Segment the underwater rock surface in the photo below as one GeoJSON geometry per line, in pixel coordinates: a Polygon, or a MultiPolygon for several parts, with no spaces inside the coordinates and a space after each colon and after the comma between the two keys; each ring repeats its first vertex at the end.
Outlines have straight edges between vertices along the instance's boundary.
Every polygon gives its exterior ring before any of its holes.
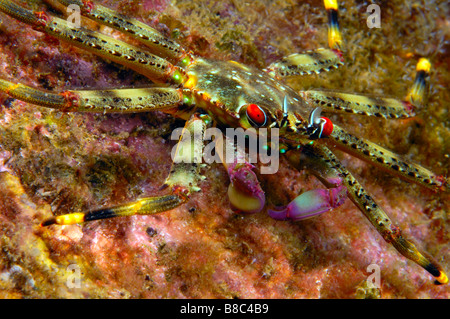
{"type": "MultiPolygon", "coordinates": [[[[39,223],[52,215],[107,206],[158,193],[170,168],[170,152],[175,142],[170,140],[170,131],[184,124],[162,113],[118,115],[61,113],[14,100],[1,93],[0,101],[0,298],[450,298],[450,286],[435,286],[429,273],[403,257],[383,239],[349,200],[342,206],[316,218],[296,223],[272,220],[265,212],[253,215],[239,215],[231,210],[226,194],[229,181],[225,169],[217,164],[207,166],[201,192],[194,194],[187,204],[164,214],[97,221],[81,225],[40,227],[39,223]],[[371,264],[380,269],[380,290],[369,289],[366,280],[372,273],[371,264]]],[[[367,2],[340,1],[340,20],[346,47],[346,65],[338,70],[288,82],[296,89],[314,87],[397,97],[405,96],[413,80],[415,64],[420,56],[429,56],[433,64],[429,101],[415,119],[390,121],[351,115],[331,115],[332,119],[356,135],[366,137],[440,174],[449,176],[450,132],[448,105],[450,100],[449,9],[445,1],[404,2],[396,1],[382,2],[380,28],[368,29],[367,2]]],[[[252,2],[242,7],[235,7],[232,1],[160,1],[104,1],[100,2],[127,15],[140,18],[204,57],[236,60],[261,68],[284,55],[326,46],[326,15],[321,1],[252,2]]],[[[56,92],[64,89],[144,86],[150,82],[135,73],[50,38],[2,14],[0,18],[0,77],[56,92]]],[[[449,195],[435,193],[403,181],[350,156],[337,152],[338,156],[407,236],[438,260],[448,274],[450,270],[450,248],[449,195]]],[[[262,177],[267,197],[287,203],[302,192],[322,185],[307,172],[297,172],[282,159],[278,174],[262,177]]],[[[46,6],[35,2],[20,1],[29,8],[40,10],[46,6]]],[[[100,26],[102,32],[123,38],[118,32],[100,26]]]]}

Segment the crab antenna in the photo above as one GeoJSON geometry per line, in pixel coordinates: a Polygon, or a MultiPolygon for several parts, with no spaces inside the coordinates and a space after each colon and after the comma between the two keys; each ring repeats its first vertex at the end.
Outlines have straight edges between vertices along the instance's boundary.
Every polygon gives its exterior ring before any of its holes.
{"type": "Polygon", "coordinates": [[[309,132],[310,136],[310,138],[320,138],[322,134],[323,129],[323,125],[321,117],[320,117],[322,109],[319,107],[317,107],[311,111],[309,118],[309,123],[307,127],[307,131],[309,132]],[[320,129],[319,133],[318,129],[320,129]]]}

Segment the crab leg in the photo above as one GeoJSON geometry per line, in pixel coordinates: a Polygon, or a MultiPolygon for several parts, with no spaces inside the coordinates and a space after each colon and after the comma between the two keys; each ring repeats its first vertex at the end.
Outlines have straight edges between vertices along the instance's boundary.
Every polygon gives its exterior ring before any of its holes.
{"type": "MultiPolygon", "coordinates": [[[[311,104],[318,106],[317,110],[321,110],[323,106],[328,109],[384,117],[396,118],[412,116],[412,104],[408,101],[415,102],[422,102],[425,94],[425,77],[429,74],[430,64],[428,60],[423,58],[418,61],[416,79],[410,93],[402,103],[394,99],[378,98],[369,98],[365,96],[332,92],[318,91],[309,91],[303,92],[302,96],[311,104]]],[[[337,125],[330,125],[326,139],[319,139],[320,141],[340,148],[347,152],[397,174],[401,177],[410,181],[432,189],[435,191],[442,190],[450,191],[450,184],[447,179],[442,176],[437,176],[432,172],[416,164],[407,163],[398,155],[376,144],[362,138],[358,138],[348,133],[337,125]]]]}
{"type": "Polygon", "coordinates": [[[313,73],[318,74],[323,71],[328,71],[333,68],[337,68],[343,64],[343,60],[342,55],[339,51],[320,48],[319,49],[306,52],[293,54],[283,58],[271,64],[266,70],[270,75],[276,78],[281,78],[290,76],[309,75],[313,73]]]}
{"type": "Polygon", "coordinates": [[[416,74],[414,82],[412,87],[406,97],[406,101],[419,106],[424,103],[425,97],[427,91],[427,87],[426,78],[430,75],[431,64],[428,59],[424,58],[420,58],[416,66],[416,74]]]}
{"type": "Polygon", "coordinates": [[[287,156],[292,165],[300,169],[311,169],[324,184],[329,187],[334,187],[340,179],[348,191],[348,196],[378,231],[385,240],[396,248],[402,255],[418,264],[435,277],[438,284],[444,284],[448,282],[448,278],[440,265],[436,262],[427,253],[419,251],[414,244],[404,238],[398,226],[394,225],[390,219],[382,209],[375,202],[371,197],[345,167],[341,165],[335,155],[325,146],[315,142],[314,146],[306,146],[300,151],[291,151],[291,154],[287,153],[287,156]]]}
{"type": "Polygon", "coordinates": [[[108,208],[103,208],[86,212],[79,212],[61,215],[50,218],[42,222],[40,226],[49,226],[54,224],[61,225],[68,225],[85,222],[102,219],[106,219],[116,217],[121,217],[137,215],[148,215],[155,214],[167,211],[177,207],[187,201],[188,198],[181,191],[173,194],[153,197],[143,198],[131,203],[116,206],[108,208]]]}
{"type": "MultiPolygon", "coordinates": [[[[41,223],[41,226],[47,226],[55,224],[62,225],[66,225],[116,217],[123,217],[137,215],[151,215],[171,210],[181,205],[187,201],[191,192],[198,190],[196,183],[201,177],[198,172],[199,167],[194,164],[195,160],[193,156],[198,155],[198,142],[203,143],[203,139],[198,139],[194,133],[203,132],[205,127],[205,123],[194,114],[186,123],[183,132],[189,132],[193,134],[182,134],[177,148],[173,156],[174,161],[172,168],[163,188],[170,188],[171,193],[166,195],[148,197],[137,200],[133,202],[107,208],[103,208],[86,212],[78,212],[56,216],[48,219],[41,223]]],[[[200,155],[202,149],[200,146],[200,155]]]]}
{"type": "Polygon", "coordinates": [[[189,97],[184,94],[182,89],[168,88],[117,89],[115,90],[82,90],[78,91],[74,90],[70,90],[57,94],[47,92],[40,90],[21,84],[17,84],[1,79],[0,80],[0,92],[4,92],[17,99],[37,105],[52,108],[66,112],[96,112],[111,113],[115,112],[126,113],[145,112],[158,110],[169,113],[177,113],[176,107],[183,103],[189,97]]]}
{"type": "Polygon", "coordinates": [[[427,169],[417,164],[409,163],[405,161],[398,155],[380,146],[365,139],[354,136],[348,133],[337,125],[334,125],[332,133],[325,139],[319,139],[318,141],[326,143],[331,146],[335,146],[355,156],[396,174],[404,179],[426,187],[436,191],[440,190],[450,192],[450,183],[445,177],[436,175],[427,169]]]}
{"type": "Polygon", "coordinates": [[[35,29],[46,33],[57,38],[68,42],[78,47],[86,50],[106,59],[120,64],[130,68],[143,75],[153,80],[164,83],[168,81],[179,84],[183,82],[185,77],[182,69],[173,65],[164,59],[152,54],[144,52],[139,48],[99,33],[80,28],[74,27],[65,20],[55,17],[50,16],[42,12],[34,12],[21,7],[10,1],[4,0],[0,0],[0,11],[30,25],[35,29]]]}
{"type": "Polygon", "coordinates": [[[182,62],[185,66],[188,62],[188,60],[183,62],[183,58],[187,57],[187,52],[177,43],[165,37],[159,32],[147,25],[135,19],[132,19],[119,14],[111,9],[104,7],[89,0],[57,0],[65,6],[76,5],[81,9],[81,14],[101,24],[106,25],[122,32],[136,39],[150,48],[158,55],[166,59],[175,64],[182,62]]]}
{"type": "Polygon", "coordinates": [[[338,21],[338,6],[336,0],[325,0],[324,2],[325,8],[328,14],[328,41],[330,49],[325,49],[321,48],[303,53],[296,53],[283,58],[271,64],[266,70],[271,76],[279,79],[285,77],[303,75],[318,74],[323,71],[329,71],[333,68],[337,68],[341,65],[343,65],[344,60],[341,48],[342,39],[338,21]]]}
{"type": "Polygon", "coordinates": [[[407,118],[415,115],[414,109],[416,105],[421,105],[424,100],[426,84],[425,78],[429,75],[431,65],[427,58],[421,58],[418,62],[416,68],[416,78],[410,91],[403,101],[390,98],[374,97],[370,97],[363,95],[341,93],[323,90],[315,90],[301,91],[300,94],[310,105],[320,107],[325,111],[351,113],[372,116],[387,118],[407,118]]]}
{"type": "Polygon", "coordinates": [[[415,115],[414,113],[413,106],[409,102],[396,100],[391,98],[371,97],[363,95],[351,94],[322,90],[310,90],[306,91],[301,91],[300,94],[310,105],[317,107],[321,107],[323,111],[351,113],[386,118],[400,119],[401,118],[407,118],[415,115]]]}
{"type": "Polygon", "coordinates": [[[339,51],[342,51],[342,37],[339,26],[338,17],[338,5],[336,0],[324,0],[324,5],[326,10],[328,14],[328,42],[330,49],[339,51]]]}

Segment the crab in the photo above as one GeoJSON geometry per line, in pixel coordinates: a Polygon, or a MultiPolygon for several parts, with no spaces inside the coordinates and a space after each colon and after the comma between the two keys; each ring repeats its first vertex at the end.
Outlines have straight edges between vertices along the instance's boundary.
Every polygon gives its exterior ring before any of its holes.
{"type": "MultiPolygon", "coordinates": [[[[294,91],[284,82],[285,78],[326,71],[339,67],[345,61],[337,18],[337,4],[333,1],[325,1],[325,7],[329,15],[329,49],[321,49],[288,56],[261,70],[232,61],[217,61],[198,57],[146,25],[88,1],[59,1],[65,5],[76,4],[81,10],[81,14],[114,28],[141,41],[150,47],[148,51],[102,35],[70,26],[66,20],[53,17],[43,12],[32,12],[22,8],[9,1],[2,1],[0,7],[5,12],[32,25],[35,29],[66,40],[75,45],[130,68],[148,77],[160,86],[148,88],[86,91],[68,90],[58,94],[45,92],[23,85],[1,80],[0,89],[14,98],[65,112],[88,112],[113,113],[161,111],[187,121],[183,133],[204,131],[211,127],[238,127],[248,130],[252,128],[257,136],[266,129],[271,133],[277,131],[280,136],[280,147],[268,146],[287,158],[291,165],[301,170],[310,169],[328,188],[306,191],[286,206],[268,208],[269,216],[279,220],[301,220],[327,212],[342,205],[347,195],[378,230],[383,238],[409,259],[413,260],[432,274],[438,283],[446,283],[448,279],[443,270],[427,253],[419,251],[411,242],[405,239],[383,210],[338,160],[331,150],[338,147],[365,160],[390,171],[407,180],[437,191],[449,191],[448,179],[436,175],[421,166],[409,163],[393,153],[364,139],[353,136],[321,114],[322,111],[353,113],[388,118],[408,118],[413,116],[415,107],[423,102],[424,81],[430,70],[429,60],[421,59],[418,64],[416,80],[410,94],[402,101],[321,90],[294,91]]],[[[199,165],[183,162],[183,149],[202,148],[204,141],[182,134],[174,155],[174,163],[163,187],[169,194],[146,197],[130,203],[83,212],[65,214],[52,217],[42,222],[42,226],[71,224],[112,217],[161,213],[185,204],[198,189],[197,184],[201,177],[199,165]]],[[[242,162],[223,162],[230,178],[229,199],[234,209],[246,213],[255,213],[264,209],[266,202],[265,194],[258,180],[258,170],[241,153],[241,149],[225,137],[216,139],[228,145],[242,162]]]]}

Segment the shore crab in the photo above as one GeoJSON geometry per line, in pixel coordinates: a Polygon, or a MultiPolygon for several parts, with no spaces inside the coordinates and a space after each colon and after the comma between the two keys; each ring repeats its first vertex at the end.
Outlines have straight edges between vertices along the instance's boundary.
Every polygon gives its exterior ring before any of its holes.
{"type": "MultiPolygon", "coordinates": [[[[312,169],[316,169],[328,185],[339,186],[342,182],[342,175],[348,174],[346,170],[339,173],[339,176],[329,175],[324,173],[327,171],[326,164],[316,164],[321,160],[320,157],[325,156],[325,153],[321,153],[317,145],[321,145],[322,141],[327,141],[333,138],[332,133],[333,131],[335,135],[341,129],[336,125],[334,125],[333,130],[329,129],[329,126],[322,126],[324,119],[321,119],[320,116],[316,118],[314,115],[321,112],[310,112],[314,109],[310,107],[306,113],[299,114],[302,120],[299,121],[299,118],[293,119],[292,117],[286,116],[298,101],[293,101],[294,97],[299,99],[295,93],[287,93],[284,91],[289,91],[289,87],[283,86],[277,88],[278,91],[283,91],[283,94],[278,94],[276,98],[277,101],[275,109],[268,109],[264,108],[264,101],[259,100],[253,101],[248,100],[251,96],[246,97],[247,99],[244,104],[246,105],[247,109],[242,109],[247,112],[242,112],[242,118],[247,119],[246,126],[262,126],[276,123],[274,124],[281,129],[286,129],[285,136],[289,135],[287,131],[292,130],[291,134],[298,133],[295,129],[299,126],[306,128],[301,132],[305,137],[305,139],[302,138],[302,153],[305,158],[302,158],[302,166],[305,162],[312,169]],[[262,114],[264,121],[257,120],[258,114],[262,114]],[[273,117],[269,119],[265,119],[269,114],[273,117]],[[318,126],[313,124],[318,120],[318,126]],[[276,110],[280,111],[277,115],[275,111],[276,110]],[[327,131],[332,131],[328,133],[321,133],[327,131]],[[308,143],[303,143],[307,139],[308,143]],[[295,121],[296,125],[292,125],[295,121]],[[255,118],[251,115],[256,115],[255,118]],[[310,144],[311,141],[315,142],[310,144]],[[298,122],[302,122],[299,125],[298,122]],[[336,177],[338,181],[335,180],[336,177]]],[[[180,63],[193,72],[190,75],[188,70],[187,73],[187,77],[182,71],[179,73],[173,70],[170,71],[173,79],[175,81],[174,86],[176,87],[179,81],[183,81],[191,92],[198,89],[204,95],[210,91],[211,87],[205,88],[198,85],[198,82],[205,83],[205,78],[201,78],[201,75],[207,74],[212,69],[220,68],[222,70],[226,70],[232,73],[238,73],[243,70],[246,71],[251,70],[253,74],[257,74],[257,79],[259,77],[265,80],[264,82],[269,81],[269,77],[266,77],[266,74],[239,64],[230,64],[218,62],[214,62],[213,66],[209,65],[201,59],[197,60],[187,52],[186,55],[181,54],[175,58],[180,59],[188,58],[180,63]],[[199,70],[202,72],[194,72],[199,70]]],[[[55,97],[58,103],[62,101],[61,96],[64,100],[63,107],[61,103],[61,109],[64,111],[75,111],[80,101],[75,94],[80,94],[91,102],[96,98],[103,100],[107,98],[113,99],[117,99],[115,103],[121,103],[121,97],[116,95],[112,96],[110,92],[104,91],[101,92],[101,96],[96,96],[98,92],[89,91],[75,92],[66,91],[63,95],[54,95],[48,94],[45,96],[44,103],[51,103],[55,102],[48,100],[50,96],[55,97]]],[[[134,93],[138,92],[127,89],[122,91],[130,100],[134,95],[137,99],[145,97],[143,96],[149,92],[161,95],[177,91],[179,99],[183,98],[183,102],[186,107],[185,109],[180,109],[178,104],[175,110],[171,110],[171,112],[178,112],[183,117],[185,113],[189,113],[194,107],[199,107],[203,103],[204,99],[196,99],[195,94],[192,96],[177,88],[175,91],[171,89],[157,89],[153,88],[148,91],[142,90],[140,94],[143,94],[140,96],[134,93]],[[194,99],[196,103],[192,103],[194,99]]],[[[338,65],[340,60],[340,53],[334,45],[330,44],[331,50],[317,51],[311,52],[294,58],[302,60],[302,67],[305,59],[310,58],[315,58],[314,63],[322,64],[321,68],[327,69],[338,65]],[[327,56],[320,55],[324,53],[327,56]]],[[[355,99],[355,96],[347,95],[339,95],[335,92],[311,91],[305,91],[299,96],[312,102],[316,101],[317,105],[315,106],[327,106],[319,99],[325,99],[329,98],[335,100],[341,100],[344,105],[347,100],[355,99]]],[[[186,190],[189,194],[192,192],[191,185],[184,185],[180,188],[175,185],[175,195],[164,195],[160,198],[166,203],[169,202],[169,209],[185,201],[186,197],[186,190]]],[[[238,198],[240,199],[232,204],[241,210],[246,210],[239,206],[242,196],[240,198],[239,194],[245,196],[247,192],[245,183],[239,182],[239,176],[240,172],[234,165],[232,169],[228,168],[233,183],[230,185],[240,185],[245,190],[234,189],[234,193],[238,193],[238,197],[231,195],[230,199],[233,203],[238,198]]],[[[284,76],[283,71],[284,65],[281,67],[279,66],[286,63],[288,69],[292,68],[293,70],[299,64],[298,62],[294,63],[289,58],[282,60],[280,64],[274,63],[267,68],[267,73],[276,78],[280,78],[284,76]]],[[[20,87],[13,84],[6,83],[4,86],[4,90],[14,96],[27,100],[23,96],[29,93],[25,90],[30,90],[34,94],[39,94],[40,91],[33,90],[26,87],[20,87]],[[21,92],[19,91],[24,88],[25,92],[21,92]]],[[[69,215],[62,215],[66,217],[60,217],[52,218],[43,224],[59,223],[63,224],[86,220],[86,214],[82,213],[81,214],[69,215]]],[[[298,164],[300,153],[293,149],[288,141],[285,141],[286,143],[284,151],[286,155],[295,166],[295,162],[298,164]]],[[[122,208],[104,209],[99,210],[95,213],[92,214],[96,216],[106,217],[109,215],[117,215],[117,211],[121,209],[125,206],[118,206],[122,208]]],[[[216,118],[221,116],[213,111],[210,114],[202,113],[202,117],[193,119],[193,123],[197,123],[197,121],[205,122],[204,118],[216,118]]],[[[440,187],[445,185],[442,178],[430,176],[428,184],[436,184],[433,186],[440,187]]],[[[164,83],[168,79],[166,74],[159,74],[159,65],[156,69],[148,71],[152,77],[156,77],[161,76],[164,83]]],[[[39,26],[35,26],[38,30],[41,26],[45,28],[46,22],[49,19],[47,15],[38,15],[39,26]]],[[[338,200],[340,196],[332,196],[331,200],[323,201],[322,196],[320,194],[321,199],[310,201],[315,204],[320,204],[324,203],[329,204],[334,200],[338,200]]],[[[284,211],[282,210],[272,210],[272,216],[280,218],[287,218],[286,213],[279,213],[284,211]],[[281,216],[276,214],[285,214],[281,216]]],[[[245,175],[250,174],[251,179],[253,179],[253,172],[247,165],[241,166],[245,175]]],[[[408,164],[394,165],[398,168],[392,168],[396,171],[405,170],[409,173],[407,168],[405,168],[408,164]]],[[[129,205],[125,210],[126,214],[136,209],[136,203],[129,205]],[[129,207],[133,207],[131,211],[129,207]]],[[[256,195],[252,190],[250,198],[257,198],[259,202],[264,201],[257,195],[262,193],[258,190],[256,195]]],[[[232,118],[221,120],[227,124],[235,126],[240,124],[233,122],[232,118]]],[[[302,212],[303,206],[297,202],[302,202],[302,200],[295,200],[292,205],[296,208],[300,205],[302,212]]],[[[396,238],[402,238],[397,236],[397,230],[394,228],[388,231],[389,235],[396,234],[396,238]]],[[[82,12],[90,13],[91,8],[96,8],[93,4],[89,2],[88,9],[82,12]]],[[[443,272],[436,276],[443,282],[445,282],[445,276],[443,272]]],[[[427,71],[427,67],[422,66],[419,67],[419,72],[423,72],[427,71]]],[[[352,145],[356,144],[355,140],[347,142],[351,144],[348,150],[352,151],[352,145]]],[[[252,180],[251,185],[258,188],[260,184],[252,180]]],[[[358,185],[356,181],[350,180],[350,186],[358,185]]],[[[404,113],[405,108],[401,107],[395,109],[400,111],[399,112],[404,113]]],[[[131,55],[125,58],[128,62],[134,58],[131,55]]],[[[87,44],[97,50],[95,43],[87,44]]],[[[334,162],[331,154],[326,154],[329,156],[328,160],[334,162]]],[[[337,194],[342,194],[342,188],[335,188],[339,190],[337,194]]],[[[213,91],[218,89],[218,85],[212,86],[213,91]]],[[[387,153],[387,151],[383,149],[378,149],[379,152],[387,153]]],[[[242,95],[244,92],[235,91],[237,95],[242,95]]],[[[291,140],[295,139],[296,143],[300,145],[299,140],[292,137],[291,140]]],[[[146,204],[146,202],[139,202],[138,200],[137,205],[146,204]]],[[[409,104],[405,103],[407,107],[406,109],[409,113],[409,104]]],[[[431,266],[421,265],[429,270],[431,266]]],[[[363,146],[368,147],[368,143],[365,141],[363,146]]],[[[344,145],[347,139],[341,139],[344,145]]],[[[248,86],[249,79],[244,80],[248,86]]],[[[377,103],[388,103],[380,100],[377,103]]],[[[365,197],[369,200],[366,196],[369,195],[359,193],[365,197]]],[[[73,38],[74,42],[80,39],[73,38]]],[[[392,101],[388,101],[392,104],[397,102],[392,101]]],[[[118,52],[111,53],[116,56],[118,52]]],[[[357,101],[360,104],[364,104],[364,102],[357,101]]],[[[177,99],[173,95],[171,99],[177,99]]],[[[204,108],[208,108],[210,106],[205,105],[204,108]]],[[[156,205],[158,209],[162,205],[156,205]]],[[[222,100],[227,97],[221,96],[222,100]]],[[[339,138],[334,137],[336,139],[339,143],[339,138]]],[[[299,73],[305,71],[300,69],[299,73]]],[[[181,100],[177,100],[177,105],[181,100]]],[[[380,164],[384,164],[377,159],[380,164]]],[[[187,169],[183,167],[183,172],[187,169]]],[[[168,182],[172,181],[169,177],[168,182]]],[[[387,163],[391,166],[392,166],[392,163],[387,163]]],[[[164,53],[169,53],[163,50],[162,49],[164,53]]],[[[239,84],[233,83],[234,86],[239,84]]],[[[438,269],[438,265],[434,266],[438,269]]],[[[315,70],[313,66],[313,73],[315,70]]],[[[226,82],[222,80],[221,83],[226,82]]],[[[370,104],[365,103],[371,107],[370,104]]],[[[100,111],[103,112],[104,108],[100,111]]],[[[255,80],[253,78],[249,80],[255,80]]],[[[230,103],[234,105],[236,103],[230,103]]],[[[384,104],[382,107],[386,107],[384,104]]],[[[394,158],[392,154],[391,158],[394,158]]],[[[247,202],[250,199],[246,199],[247,202]]],[[[261,210],[259,208],[255,210],[261,210]]],[[[409,116],[410,114],[404,115],[409,116]]],[[[428,172],[424,170],[423,172],[428,172]]]]}

